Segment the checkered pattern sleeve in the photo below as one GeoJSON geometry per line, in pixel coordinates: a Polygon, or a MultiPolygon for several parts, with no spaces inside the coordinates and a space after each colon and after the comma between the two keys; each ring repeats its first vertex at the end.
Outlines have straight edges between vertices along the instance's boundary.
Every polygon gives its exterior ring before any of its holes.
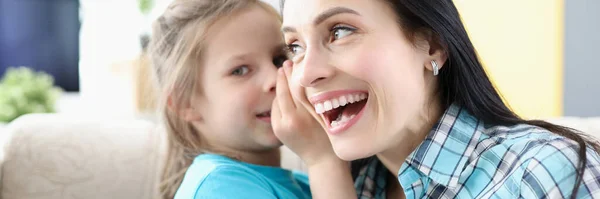
{"type": "MultiPolygon", "coordinates": [[[[573,192],[574,187],[576,184],[577,168],[579,163],[578,152],[579,146],[572,141],[563,138],[555,140],[539,146],[538,152],[530,158],[526,162],[521,185],[521,198],[570,198],[573,192]]],[[[576,198],[594,198],[600,196],[600,162],[597,154],[592,148],[587,148],[587,163],[583,166],[584,172],[581,185],[577,188],[576,198]]]]}

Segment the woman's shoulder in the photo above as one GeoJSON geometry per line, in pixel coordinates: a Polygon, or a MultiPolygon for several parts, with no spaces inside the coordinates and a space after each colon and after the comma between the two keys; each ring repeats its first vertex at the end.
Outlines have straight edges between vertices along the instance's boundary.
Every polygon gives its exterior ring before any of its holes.
{"type": "Polygon", "coordinates": [[[589,142],[578,142],[574,140],[539,127],[534,127],[528,135],[520,138],[514,138],[510,147],[517,149],[513,151],[523,154],[523,161],[527,161],[530,168],[540,166],[548,168],[549,167],[559,167],[563,169],[571,168],[574,170],[579,166],[581,156],[585,156],[588,165],[600,165],[600,160],[598,152],[589,142]]]}
{"type": "MultiPolygon", "coordinates": [[[[600,174],[600,156],[597,150],[588,142],[584,142],[585,146],[569,138],[538,126],[526,124],[521,124],[512,126],[495,126],[487,129],[488,141],[490,147],[483,153],[489,153],[502,154],[503,159],[511,159],[516,162],[527,172],[532,175],[540,175],[545,173],[550,176],[555,172],[564,173],[575,172],[580,164],[580,160],[584,155],[587,163],[583,166],[585,170],[594,170],[594,173],[600,174]]],[[[485,145],[486,140],[484,139],[481,144],[485,145]]]]}
{"type": "Polygon", "coordinates": [[[511,126],[503,125],[493,125],[485,124],[484,131],[483,133],[488,137],[492,139],[496,139],[502,141],[507,141],[511,142],[518,141],[527,141],[534,140],[543,141],[547,141],[559,138],[560,136],[548,130],[538,126],[527,124],[521,123],[523,124],[509,125],[511,126]]]}
{"type": "Polygon", "coordinates": [[[486,129],[484,138],[477,144],[484,147],[480,153],[473,153],[478,157],[470,157],[475,159],[497,160],[498,168],[508,175],[521,182],[522,194],[532,198],[537,198],[543,196],[561,194],[566,197],[571,193],[577,180],[578,172],[583,171],[582,184],[578,189],[581,196],[590,194],[600,188],[600,183],[595,179],[600,173],[600,156],[594,147],[586,142],[584,146],[569,138],[538,126],[526,124],[520,124],[512,126],[493,126],[486,129]],[[581,160],[585,157],[585,165],[581,160]]]}
{"type": "Polygon", "coordinates": [[[271,192],[269,183],[257,172],[245,166],[241,163],[224,156],[212,154],[204,154],[197,156],[186,172],[183,180],[176,194],[176,198],[195,198],[200,196],[209,198],[215,196],[221,197],[226,196],[229,198],[243,198],[247,196],[252,196],[252,194],[258,194],[262,197],[267,193],[271,192]]]}
{"type": "Polygon", "coordinates": [[[526,198],[537,198],[545,196],[560,195],[566,198],[570,197],[573,190],[577,189],[577,197],[586,197],[591,196],[600,190],[600,181],[597,179],[600,174],[600,156],[595,148],[589,143],[585,142],[579,143],[573,140],[546,130],[545,135],[533,136],[534,139],[521,143],[522,149],[529,149],[523,151],[524,155],[520,167],[522,172],[520,177],[521,181],[522,195],[526,198]],[[577,188],[579,178],[581,183],[577,188]]]}
{"type": "MultiPolygon", "coordinates": [[[[562,135],[538,126],[527,124],[518,124],[511,126],[492,126],[485,128],[482,138],[479,144],[485,146],[489,146],[489,149],[500,148],[516,153],[528,158],[540,158],[540,156],[554,152],[558,152],[566,156],[577,155],[580,148],[580,144],[573,140],[562,135]]],[[[594,157],[598,157],[598,154],[589,143],[585,143],[586,152],[594,157]]]]}

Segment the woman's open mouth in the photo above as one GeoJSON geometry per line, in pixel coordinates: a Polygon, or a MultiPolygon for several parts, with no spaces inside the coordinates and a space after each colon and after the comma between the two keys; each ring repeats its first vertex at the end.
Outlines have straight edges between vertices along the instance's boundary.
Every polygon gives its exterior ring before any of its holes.
{"type": "Polygon", "coordinates": [[[349,128],[356,123],[362,114],[368,100],[368,93],[365,91],[336,91],[322,94],[310,99],[314,106],[316,113],[321,115],[328,128],[328,132],[331,134],[338,134],[349,128]]]}

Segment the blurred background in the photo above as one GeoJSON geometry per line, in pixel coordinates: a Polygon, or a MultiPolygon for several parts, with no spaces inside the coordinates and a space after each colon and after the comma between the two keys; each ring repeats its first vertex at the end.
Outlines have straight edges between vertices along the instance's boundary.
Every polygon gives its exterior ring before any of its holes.
{"type": "MultiPolygon", "coordinates": [[[[144,51],[152,21],[163,11],[170,0],[0,0],[0,75],[3,79],[0,85],[0,122],[8,122],[20,115],[32,112],[82,113],[95,117],[134,117],[152,112],[153,92],[150,82],[150,73],[144,51]]],[[[600,64],[596,59],[600,42],[600,0],[455,0],[475,46],[490,75],[507,102],[517,113],[526,118],[552,118],[568,116],[585,117],[600,116],[600,83],[598,79],[600,64]]],[[[279,9],[279,0],[267,1],[279,9]]]]}

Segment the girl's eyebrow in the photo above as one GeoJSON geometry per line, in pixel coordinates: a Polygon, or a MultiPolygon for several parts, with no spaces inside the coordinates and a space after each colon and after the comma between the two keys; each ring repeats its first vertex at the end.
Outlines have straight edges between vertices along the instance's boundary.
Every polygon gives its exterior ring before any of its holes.
{"type": "Polygon", "coordinates": [[[245,60],[252,57],[252,54],[250,53],[241,53],[243,54],[238,54],[231,56],[229,56],[225,62],[228,65],[234,64],[236,62],[245,60]]]}

